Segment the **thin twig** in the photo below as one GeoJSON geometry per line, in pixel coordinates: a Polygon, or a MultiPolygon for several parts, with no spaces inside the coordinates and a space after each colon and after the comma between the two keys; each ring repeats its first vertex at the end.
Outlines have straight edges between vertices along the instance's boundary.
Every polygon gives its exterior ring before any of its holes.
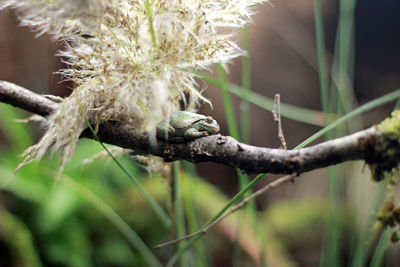
{"type": "Polygon", "coordinates": [[[282,127],[281,119],[280,106],[280,94],[275,94],[274,103],[273,114],[274,122],[278,124],[278,137],[281,143],[284,150],[287,150],[287,146],[283,132],[282,127]]]}
{"type": "Polygon", "coordinates": [[[160,249],[177,243],[181,241],[188,240],[198,235],[203,235],[207,233],[214,227],[219,223],[238,210],[246,206],[250,202],[262,194],[266,192],[271,189],[273,189],[280,185],[289,181],[293,181],[293,179],[298,175],[294,173],[293,174],[287,175],[276,180],[268,184],[255,192],[242,201],[238,204],[234,206],[224,215],[220,217],[215,221],[204,228],[196,232],[177,239],[171,240],[167,242],[154,246],[153,249],[160,249]]]}

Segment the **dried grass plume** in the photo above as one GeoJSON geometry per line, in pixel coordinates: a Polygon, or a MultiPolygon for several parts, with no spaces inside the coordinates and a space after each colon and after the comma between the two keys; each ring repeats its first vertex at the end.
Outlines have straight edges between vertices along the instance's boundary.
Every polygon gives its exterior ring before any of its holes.
{"type": "Polygon", "coordinates": [[[59,71],[66,80],[73,81],[76,86],[71,95],[63,100],[60,109],[49,117],[46,124],[47,131],[38,143],[25,151],[25,160],[21,166],[34,160],[38,160],[49,151],[61,151],[60,171],[72,156],[80,134],[86,127],[86,118],[96,126],[107,120],[115,120],[146,130],[153,129],[158,122],[180,108],[180,102],[184,101],[187,110],[194,110],[199,101],[208,101],[199,93],[194,77],[193,70],[204,69],[217,62],[225,63],[244,53],[230,39],[232,28],[237,28],[249,23],[252,13],[250,7],[265,0],[118,0],[0,0],[0,9],[8,7],[15,9],[23,26],[28,26],[39,35],[45,33],[51,34],[55,39],[65,42],[65,48],[58,54],[69,67],[59,71]]]}

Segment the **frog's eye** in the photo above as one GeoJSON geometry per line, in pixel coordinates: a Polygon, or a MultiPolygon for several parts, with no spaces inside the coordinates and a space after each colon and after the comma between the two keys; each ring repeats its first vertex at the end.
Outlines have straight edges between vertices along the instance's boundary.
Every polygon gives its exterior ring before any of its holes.
{"type": "Polygon", "coordinates": [[[212,123],[213,122],[213,118],[209,116],[206,117],[206,122],[208,123],[212,123]]]}

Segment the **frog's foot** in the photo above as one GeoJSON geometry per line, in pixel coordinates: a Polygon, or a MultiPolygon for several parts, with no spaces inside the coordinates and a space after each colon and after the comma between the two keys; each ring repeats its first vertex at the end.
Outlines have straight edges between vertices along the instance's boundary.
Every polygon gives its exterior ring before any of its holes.
{"type": "Polygon", "coordinates": [[[156,131],[157,133],[157,137],[164,140],[167,140],[174,135],[175,131],[175,130],[169,123],[165,122],[161,122],[157,127],[156,131]]]}
{"type": "Polygon", "coordinates": [[[198,139],[196,138],[204,137],[209,135],[209,133],[205,131],[199,131],[195,129],[188,129],[184,134],[184,138],[187,140],[198,139]]]}
{"type": "Polygon", "coordinates": [[[64,98],[58,96],[52,95],[43,95],[44,97],[52,101],[57,103],[61,103],[64,99],[64,98]]]}

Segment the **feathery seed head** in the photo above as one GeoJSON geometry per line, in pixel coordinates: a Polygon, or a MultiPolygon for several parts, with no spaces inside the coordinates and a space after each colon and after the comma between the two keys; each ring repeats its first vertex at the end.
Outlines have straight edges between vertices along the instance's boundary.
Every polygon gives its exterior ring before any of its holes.
{"type": "Polygon", "coordinates": [[[7,7],[15,8],[23,26],[30,26],[39,35],[45,33],[53,34],[54,39],[65,41],[65,49],[57,54],[64,59],[68,67],[59,71],[63,78],[74,82],[76,87],[70,96],[63,101],[59,110],[48,118],[47,131],[38,144],[28,149],[25,153],[26,158],[23,164],[40,158],[49,150],[62,150],[61,169],[72,155],[80,134],[86,127],[86,118],[97,126],[107,120],[114,120],[147,130],[153,129],[158,122],[173,112],[180,109],[180,102],[185,101],[187,110],[193,110],[200,100],[208,102],[197,89],[194,74],[186,70],[205,69],[215,62],[225,63],[244,53],[230,39],[229,29],[240,27],[249,22],[252,14],[250,7],[265,0],[94,0],[2,0],[0,4],[0,9],[7,7]]]}

